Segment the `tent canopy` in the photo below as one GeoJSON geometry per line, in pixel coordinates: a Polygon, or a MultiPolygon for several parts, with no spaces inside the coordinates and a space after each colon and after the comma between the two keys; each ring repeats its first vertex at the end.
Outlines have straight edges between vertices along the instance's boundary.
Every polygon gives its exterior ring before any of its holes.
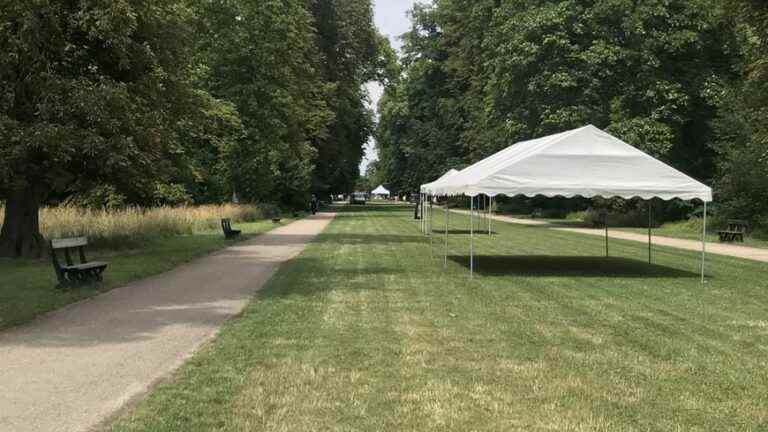
{"type": "Polygon", "coordinates": [[[429,192],[448,179],[461,172],[455,169],[451,169],[442,176],[436,180],[430,183],[421,186],[420,192],[425,193],[429,192]]]}
{"type": "Polygon", "coordinates": [[[550,197],[620,197],[628,199],[637,197],[645,199],[658,198],[666,200],[677,198],[685,200],[699,199],[706,202],[712,202],[712,190],[707,186],[592,125],[546,137],[523,142],[513,145],[483,160],[440,182],[426,185],[424,192],[436,195],[463,195],[474,196],[482,194],[492,196],[503,195],[510,196],[523,195],[531,197],[539,195],[550,197]]]}
{"type": "Polygon", "coordinates": [[[374,195],[390,195],[390,191],[383,187],[385,186],[381,185],[371,192],[374,195]]]}

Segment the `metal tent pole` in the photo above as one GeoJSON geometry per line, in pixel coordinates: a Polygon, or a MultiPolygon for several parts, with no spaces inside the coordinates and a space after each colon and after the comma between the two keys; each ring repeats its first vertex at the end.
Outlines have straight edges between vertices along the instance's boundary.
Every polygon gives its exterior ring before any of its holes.
{"type": "Polygon", "coordinates": [[[649,264],[652,264],[652,207],[652,200],[649,200],[648,205],[648,211],[649,215],[648,224],[648,260],[649,264]]]}
{"type": "Polygon", "coordinates": [[[492,230],[493,226],[492,211],[495,200],[495,199],[493,196],[491,199],[491,211],[490,209],[491,215],[491,219],[490,224],[492,230]]]}
{"type": "Polygon", "coordinates": [[[426,205],[426,194],[422,194],[422,198],[421,202],[422,208],[421,212],[422,218],[422,231],[425,235],[426,233],[426,219],[425,215],[426,205]]]}
{"type": "Polygon", "coordinates": [[[488,233],[490,237],[492,234],[491,222],[492,220],[492,211],[491,213],[492,205],[492,199],[489,195],[487,200],[488,204],[488,233]]]}
{"type": "Polygon", "coordinates": [[[432,228],[433,222],[432,217],[433,219],[432,205],[433,207],[432,198],[430,195],[429,208],[429,224],[428,229],[430,237],[432,237],[433,232],[432,228]]]}
{"type": "Polygon", "coordinates": [[[425,215],[426,205],[426,194],[422,194],[421,205],[421,209],[422,225],[421,223],[422,228],[422,232],[426,235],[426,219],[425,215]]]}
{"type": "Polygon", "coordinates": [[[432,203],[430,199],[430,206],[429,204],[430,210],[430,225],[429,230],[430,250],[430,258],[434,257],[434,253],[433,244],[434,243],[433,234],[431,226],[432,220],[431,221],[432,215],[431,211],[432,203]]]}
{"type": "Polygon", "coordinates": [[[609,257],[609,242],[608,223],[608,219],[606,216],[605,223],[605,245],[606,257],[609,257]]]}
{"type": "Polygon", "coordinates": [[[473,278],[474,268],[474,197],[470,197],[471,206],[470,213],[470,278],[473,278]]]}
{"type": "Polygon", "coordinates": [[[705,269],[706,247],[707,220],[707,203],[708,202],[704,201],[703,225],[702,234],[702,247],[701,270],[701,283],[704,284],[705,282],[705,269]]]}
{"type": "Polygon", "coordinates": [[[447,268],[447,260],[448,240],[449,218],[448,201],[446,198],[445,207],[445,220],[444,243],[444,268],[447,268]]]}

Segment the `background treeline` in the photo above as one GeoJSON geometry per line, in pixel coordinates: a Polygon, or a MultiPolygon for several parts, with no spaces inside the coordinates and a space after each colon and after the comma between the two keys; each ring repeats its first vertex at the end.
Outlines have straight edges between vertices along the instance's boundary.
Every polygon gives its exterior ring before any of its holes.
{"type": "Polygon", "coordinates": [[[454,168],[467,166],[515,142],[593,123],[715,188],[719,215],[762,220],[768,218],[767,72],[768,5],[760,0],[675,0],[646,2],[631,0],[436,0],[433,5],[414,8],[412,29],[405,37],[402,77],[388,86],[380,107],[381,119],[377,135],[381,159],[374,167],[375,181],[386,180],[393,190],[408,192],[454,168]]]}
{"type": "Polygon", "coordinates": [[[0,0],[0,201],[5,200],[5,216],[0,239],[0,255],[31,255],[44,247],[37,214],[41,205],[60,202],[102,208],[224,202],[236,195],[242,202],[269,202],[292,208],[303,207],[311,193],[347,192],[354,187],[364,146],[373,130],[373,117],[366,105],[364,83],[394,74],[394,53],[374,27],[370,0],[129,0],[93,1],[44,0],[36,1],[0,0]]]}

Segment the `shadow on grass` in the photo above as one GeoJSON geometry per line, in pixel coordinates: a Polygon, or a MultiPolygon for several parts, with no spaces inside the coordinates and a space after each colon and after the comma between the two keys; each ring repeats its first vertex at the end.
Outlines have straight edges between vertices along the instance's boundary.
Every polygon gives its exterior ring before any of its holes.
{"type": "Polygon", "coordinates": [[[364,234],[326,233],[317,237],[316,243],[337,243],[341,245],[358,244],[368,244],[372,245],[418,243],[428,242],[428,237],[421,235],[405,235],[383,234],[364,234]]]}
{"type": "MultiPolygon", "coordinates": [[[[469,235],[473,233],[468,229],[461,230],[459,229],[449,229],[447,234],[454,235],[469,235]]],[[[474,235],[481,236],[483,235],[488,236],[488,231],[481,228],[474,230],[474,235]]],[[[445,229],[433,229],[433,234],[445,235],[445,229]]],[[[490,233],[493,235],[497,235],[499,232],[493,231],[490,233]]]]}
{"type": "MultiPolygon", "coordinates": [[[[699,274],[670,267],[624,258],[589,257],[569,256],[482,256],[475,256],[475,273],[486,276],[516,276],[539,277],[593,277],[652,278],[699,278],[699,274]]],[[[469,256],[449,256],[449,259],[469,269],[469,256]]]]}
{"type": "Polygon", "coordinates": [[[385,205],[334,205],[323,208],[325,209],[339,213],[358,213],[362,211],[376,213],[397,213],[402,214],[404,210],[413,210],[414,206],[413,204],[409,205],[405,204],[389,204],[385,205]]]}

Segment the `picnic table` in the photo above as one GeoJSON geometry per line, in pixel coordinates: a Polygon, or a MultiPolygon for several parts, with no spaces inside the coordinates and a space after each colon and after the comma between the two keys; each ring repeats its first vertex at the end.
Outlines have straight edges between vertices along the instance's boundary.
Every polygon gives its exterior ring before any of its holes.
{"type": "Polygon", "coordinates": [[[748,222],[741,220],[729,220],[727,225],[727,229],[718,232],[720,242],[744,242],[745,236],[747,232],[748,228],[748,222]]]}

